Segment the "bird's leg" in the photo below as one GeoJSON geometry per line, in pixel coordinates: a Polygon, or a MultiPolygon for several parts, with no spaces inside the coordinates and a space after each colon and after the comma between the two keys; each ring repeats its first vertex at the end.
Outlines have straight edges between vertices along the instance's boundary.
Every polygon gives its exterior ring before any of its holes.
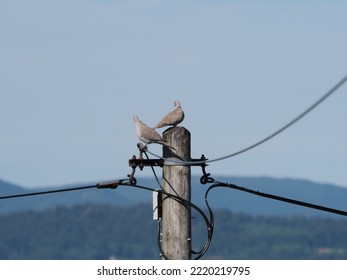
{"type": "Polygon", "coordinates": [[[147,149],[147,145],[143,145],[143,144],[139,142],[137,145],[137,146],[140,152],[139,156],[139,160],[140,158],[142,161],[143,157],[143,152],[147,149]]]}

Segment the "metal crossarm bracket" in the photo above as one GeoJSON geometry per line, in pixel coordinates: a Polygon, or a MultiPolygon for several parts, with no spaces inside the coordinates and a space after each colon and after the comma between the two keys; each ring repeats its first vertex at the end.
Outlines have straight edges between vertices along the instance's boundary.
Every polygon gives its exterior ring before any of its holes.
{"type": "MultiPolygon", "coordinates": [[[[133,168],[139,167],[142,171],[144,167],[149,166],[159,167],[163,167],[165,163],[165,160],[163,159],[146,159],[140,158],[138,159],[134,154],[132,158],[132,159],[129,160],[129,166],[133,168]]],[[[193,159],[189,160],[193,163],[189,164],[191,166],[201,166],[203,169],[204,170],[207,165],[203,162],[202,164],[202,160],[203,161],[207,160],[204,156],[203,154],[202,157],[199,159],[193,159]]],[[[179,165],[180,165],[178,161],[176,164],[179,165]]],[[[171,165],[175,165],[175,161],[174,163],[171,165]]]]}
{"type": "MultiPolygon", "coordinates": [[[[130,180],[131,184],[136,184],[136,180],[134,176],[137,167],[142,171],[144,167],[163,167],[165,163],[165,159],[143,159],[141,154],[140,153],[140,158],[136,158],[135,154],[129,161],[129,165],[132,169],[132,173],[127,176],[131,179],[130,180]]],[[[201,166],[203,175],[200,179],[201,184],[212,183],[214,182],[214,179],[210,177],[210,173],[206,173],[206,168],[208,165],[204,162],[208,160],[207,159],[203,154],[200,159],[192,159],[190,160],[191,164],[188,165],[193,166],[201,166]]],[[[174,162],[173,165],[175,164],[174,162]]]]}
{"type": "Polygon", "coordinates": [[[141,171],[145,166],[157,166],[162,167],[164,163],[165,162],[161,159],[137,159],[134,155],[129,161],[129,166],[134,168],[135,167],[139,167],[141,171]]]}

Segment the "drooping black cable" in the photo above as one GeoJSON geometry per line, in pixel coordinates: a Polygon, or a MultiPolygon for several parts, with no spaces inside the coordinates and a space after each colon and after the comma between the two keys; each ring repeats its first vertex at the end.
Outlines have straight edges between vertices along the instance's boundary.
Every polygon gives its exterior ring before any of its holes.
{"type": "Polygon", "coordinates": [[[42,195],[56,193],[74,191],[86,189],[97,188],[101,189],[108,188],[114,189],[115,188],[123,182],[130,180],[128,179],[123,179],[121,180],[115,180],[97,183],[96,185],[84,186],[77,187],[71,188],[58,189],[54,190],[35,192],[27,193],[4,196],[0,196],[0,200],[5,199],[10,199],[24,197],[42,195]]]}
{"type": "MultiPolygon", "coordinates": [[[[200,251],[196,251],[192,250],[191,253],[194,254],[199,255],[195,258],[196,260],[202,257],[207,251],[209,247],[212,240],[213,227],[204,212],[197,206],[187,200],[183,199],[177,192],[170,182],[169,182],[165,176],[163,176],[163,178],[170,188],[174,194],[174,195],[168,193],[164,191],[162,193],[166,195],[166,198],[171,198],[175,200],[177,202],[181,204],[188,209],[191,207],[198,211],[199,213],[203,218],[206,224],[207,228],[207,239],[203,247],[200,251]]],[[[159,233],[157,242],[162,256],[164,259],[168,259],[168,258],[163,251],[161,247],[160,238],[160,228],[161,222],[159,222],[158,225],[158,231],[159,233]]],[[[158,185],[161,190],[163,189],[162,186],[154,169],[152,165],[151,168],[154,175],[158,185]]],[[[145,149],[143,152],[148,160],[149,158],[147,154],[145,149]]]]}
{"type": "Polygon", "coordinates": [[[204,245],[200,251],[196,251],[192,250],[191,253],[196,255],[198,256],[194,259],[196,260],[201,258],[207,251],[211,242],[212,238],[211,231],[213,231],[211,224],[207,216],[206,215],[199,207],[185,199],[184,199],[180,196],[179,195],[175,189],[167,179],[164,175],[164,179],[174,193],[175,194],[170,194],[166,192],[162,192],[167,196],[165,197],[173,199],[178,203],[179,203],[188,209],[191,207],[192,208],[196,210],[203,218],[206,224],[207,230],[207,239],[204,245]]]}
{"type": "Polygon", "coordinates": [[[211,230],[210,235],[211,233],[211,240],[213,236],[214,226],[214,215],[212,209],[209,204],[208,201],[208,194],[210,190],[210,187],[205,193],[205,203],[208,209],[210,217],[210,222],[211,230]]]}
{"type": "MultiPolygon", "coordinates": [[[[208,236],[207,240],[204,245],[202,249],[198,252],[192,251],[193,254],[197,254],[198,256],[194,259],[198,259],[202,257],[206,252],[211,242],[212,235],[211,234],[211,226],[209,221],[207,217],[203,211],[197,206],[191,202],[188,201],[179,196],[175,189],[167,179],[168,178],[164,177],[162,178],[166,181],[170,188],[174,193],[175,194],[171,194],[164,191],[162,193],[166,195],[165,199],[170,198],[181,204],[188,209],[190,207],[194,208],[203,218],[207,226],[208,236]]],[[[160,238],[160,227],[161,223],[159,221],[158,226],[158,238],[157,242],[159,247],[160,252],[164,259],[168,259],[168,258],[163,251],[161,247],[160,238]]],[[[161,189],[162,189],[162,185],[160,183],[157,175],[153,167],[152,166],[152,171],[160,188],[161,189]]],[[[142,186],[129,184],[120,184],[123,185],[138,187],[149,190],[154,191],[156,191],[154,189],[150,189],[142,186]]],[[[147,158],[148,160],[149,158],[146,152],[144,152],[147,158]]]]}
{"type": "Polygon", "coordinates": [[[347,216],[347,212],[341,210],[330,208],[323,206],[305,202],[284,197],[257,191],[243,187],[232,184],[218,182],[216,181],[212,186],[211,185],[207,191],[208,193],[212,188],[223,187],[239,190],[245,192],[246,192],[259,196],[267,198],[284,202],[301,206],[314,209],[331,213],[344,216],[347,216]]]}
{"type": "Polygon", "coordinates": [[[181,197],[177,192],[176,190],[164,175],[163,178],[163,179],[167,184],[170,188],[171,190],[175,195],[175,196],[180,197],[181,197]]]}
{"type": "Polygon", "coordinates": [[[15,198],[32,196],[48,194],[63,192],[73,191],[87,189],[95,188],[98,186],[94,185],[92,186],[87,186],[72,188],[62,189],[46,191],[37,192],[18,194],[14,195],[2,196],[1,195],[0,200],[5,199],[10,199],[15,198]]]}
{"type": "Polygon", "coordinates": [[[160,253],[160,256],[166,260],[170,259],[168,257],[164,252],[162,248],[161,239],[161,220],[158,221],[157,234],[157,245],[159,249],[160,253]]]}
{"type": "MultiPolygon", "coordinates": [[[[155,177],[157,183],[160,189],[162,189],[162,187],[157,175],[155,171],[153,166],[151,166],[152,171],[155,177]]],[[[149,160],[148,154],[147,154],[146,150],[143,150],[145,155],[148,160],[149,160]]]]}
{"type": "Polygon", "coordinates": [[[198,256],[194,259],[196,260],[201,258],[207,251],[211,243],[212,239],[213,227],[213,223],[211,226],[211,223],[204,212],[198,207],[196,206],[192,203],[180,197],[174,188],[171,184],[167,179],[165,176],[164,179],[170,187],[170,188],[175,194],[173,197],[170,193],[170,197],[177,201],[177,202],[182,204],[182,205],[188,209],[188,207],[191,207],[198,211],[199,213],[203,218],[206,224],[207,228],[207,239],[203,247],[200,251],[196,251],[192,250],[191,253],[196,255],[198,256]]]}
{"type": "MultiPolygon", "coordinates": [[[[195,258],[195,260],[199,259],[205,254],[208,249],[211,242],[212,237],[210,233],[211,232],[211,228],[209,220],[205,213],[196,205],[193,203],[186,200],[179,196],[162,191],[162,193],[166,195],[166,199],[170,198],[183,205],[186,207],[191,207],[197,211],[201,215],[205,222],[207,226],[208,230],[208,239],[202,249],[198,252],[195,253],[199,255],[195,258]]],[[[137,188],[142,189],[149,191],[158,191],[154,189],[136,184],[125,183],[121,182],[118,186],[125,186],[137,188]]],[[[158,238],[157,242],[160,247],[159,248],[160,251],[164,259],[169,259],[168,258],[162,250],[160,240],[160,223],[158,223],[158,238]]]]}
{"type": "Polygon", "coordinates": [[[211,232],[211,227],[210,222],[208,218],[204,212],[196,205],[195,204],[175,195],[163,192],[167,197],[173,199],[177,202],[185,206],[186,207],[191,207],[194,209],[201,215],[205,222],[207,227],[207,233],[208,237],[202,249],[198,252],[192,251],[193,254],[197,254],[198,256],[194,259],[196,260],[201,258],[207,251],[211,242],[212,237],[211,232]]]}
{"type": "Polygon", "coordinates": [[[120,183],[119,186],[126,186],[136,188],[145,190],[153,192],[156,192],[157,190],[153,188],[148,187],[136,184],[126,183],[120,183]]]}

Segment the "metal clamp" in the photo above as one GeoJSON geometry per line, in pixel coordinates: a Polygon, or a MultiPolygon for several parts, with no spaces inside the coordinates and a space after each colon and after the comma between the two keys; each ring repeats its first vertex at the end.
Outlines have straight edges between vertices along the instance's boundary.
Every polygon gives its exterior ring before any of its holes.
{"type": "MultiPolygon", "coordinates": [[[[210,176],[211,174],[210,173],[206,173],[206,166],[209,166],[205,163],[202,163],[201,165],[203,174],[201,178],[200,179],[200,183],[202,184],[213,183],[214,181],[215,180],[211,177],[210,176]]],[[[203,154],[201,157],[201,161],[206,161],[207,159],[203,154]]]]}

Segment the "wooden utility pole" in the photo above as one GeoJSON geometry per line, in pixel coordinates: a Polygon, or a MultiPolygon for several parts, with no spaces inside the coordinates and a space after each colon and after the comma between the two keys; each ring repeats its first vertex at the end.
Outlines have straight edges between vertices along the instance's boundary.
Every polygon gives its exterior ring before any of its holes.
{"type": "MultiPolygon", "coordinates": [[[[183,199],[178,202],[175,198],[162,194],[162,244],[163,258],[178,260],[187,260],[191,259],[191,209],[190,205],[191,197],[191,167],[182,165],[163,165],[163,180],[162,184],[163,192],[183,199]],[[186,201],[189,203],[182,202],[186,201]]],[[[176,150],[163,146],[163,158],[173,157],[187,161],[191,161],[190,148],[190,132],[183,127],[175,127],[167,130],[163,134],[163,140],[176,150]]]]}

